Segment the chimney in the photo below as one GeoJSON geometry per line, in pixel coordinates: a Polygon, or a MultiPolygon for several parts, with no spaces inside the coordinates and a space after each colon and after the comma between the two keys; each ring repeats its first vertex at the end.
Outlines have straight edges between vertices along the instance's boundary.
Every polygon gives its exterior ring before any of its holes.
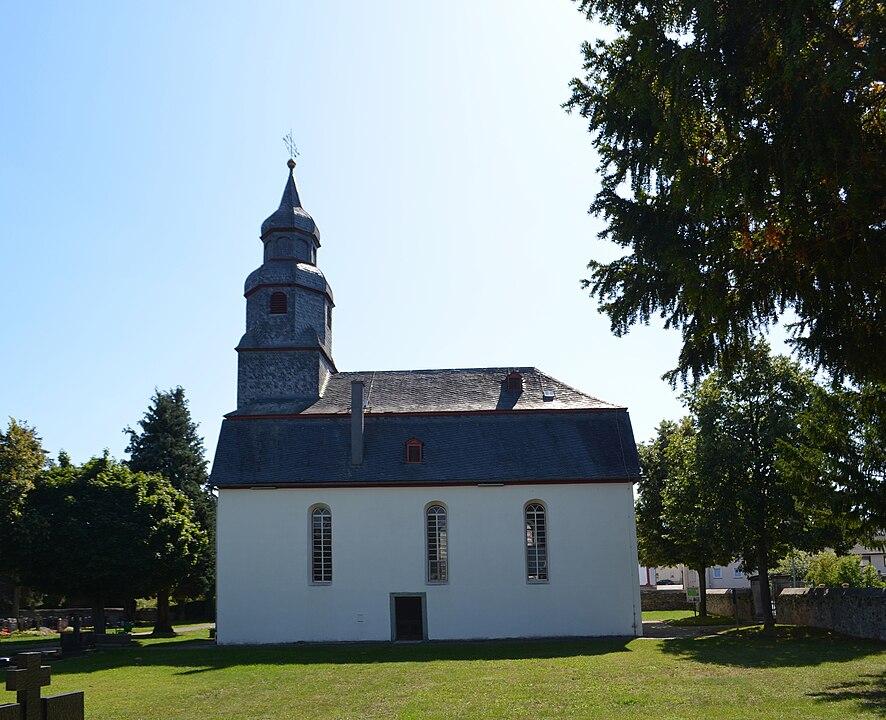
{"type": "Polygon", "coordinates": [[[354,380],[351,384],[351,465],[362,465],[363,460],[364,430],[364,413],[363,406],[364,384],[363,380],[354,380]]]}

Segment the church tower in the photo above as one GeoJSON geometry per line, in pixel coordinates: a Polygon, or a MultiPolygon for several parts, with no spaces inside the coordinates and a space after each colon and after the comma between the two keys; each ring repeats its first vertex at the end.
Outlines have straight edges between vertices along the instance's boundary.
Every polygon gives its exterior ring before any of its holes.
{"type": "Polygon", "coordinates": [[[261,225],[261,237],[264,247],[263,264],[246,279],[244,294],[247,302],[246,331],[236,349],[238,353],[238,413],[252,414],[298,412],[319,399],[331,374],[337,372],[332,359],[331,336],[333,298],[332,291],[323,274],[316,266],[317,251],[320,246],[320,233],[314,221],[301,205],[294,175],[295,161],[288,160],[289,173],[279,207],[261,225]]]}

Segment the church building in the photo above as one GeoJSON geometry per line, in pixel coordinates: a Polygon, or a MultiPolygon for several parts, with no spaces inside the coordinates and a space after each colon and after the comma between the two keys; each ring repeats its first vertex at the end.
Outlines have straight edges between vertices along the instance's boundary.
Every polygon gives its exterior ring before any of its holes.
{"type": "Polygon", "coordinates": [[[218,488],[217,563],[217,640],[220,644],[464,639],[642,634],[632,487],[640,471],[627,409],[582,393],[533,367],[338,372],[332,353],[333,292],[317,264],[321,233],[301,204],[292,162],[279,208],[262,223],[263,263],[245,280],[246,331],[238,345],[238,407],[223,420],[210,480],[218,488]]]}

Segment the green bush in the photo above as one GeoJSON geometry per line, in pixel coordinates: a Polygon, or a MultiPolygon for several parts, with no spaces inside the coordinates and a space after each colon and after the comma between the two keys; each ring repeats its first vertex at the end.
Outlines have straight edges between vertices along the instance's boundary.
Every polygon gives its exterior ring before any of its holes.
{"type": "Polygon", "coordinates": [[[840,587],[845,584],[851,587],[886,587],[886,583],[881,580],[875,568],[869,565],[862,566],[860,557],[856,555],[838,557],[834,552],[823,552],[812,557],[809,562],[809,570],[804,578],[814,586],[823,585],[829,587],[840,587]]]}

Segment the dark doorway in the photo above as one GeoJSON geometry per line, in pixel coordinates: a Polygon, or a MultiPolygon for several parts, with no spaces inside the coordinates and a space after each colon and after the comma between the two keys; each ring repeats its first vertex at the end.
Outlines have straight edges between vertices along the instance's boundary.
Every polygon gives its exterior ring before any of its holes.
{"type": "Polygon", "coordinates": [[[424,612],[422,595],[394,595],[393,600],[394,640],[401,641],[419,641],[424,640],[424,612]]]}

